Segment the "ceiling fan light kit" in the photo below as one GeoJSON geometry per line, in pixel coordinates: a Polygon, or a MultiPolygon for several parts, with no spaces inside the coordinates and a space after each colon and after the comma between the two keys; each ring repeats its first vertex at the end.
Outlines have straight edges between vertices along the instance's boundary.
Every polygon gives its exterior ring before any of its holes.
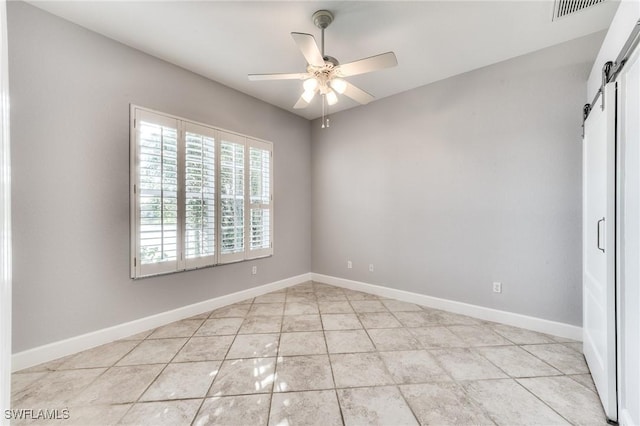
{"type": "Polygon", "coordinates": [[[333,79],[330,82],[331,87],[338,93],[340,94],[344,94],[346,89],[347,85],[346,81],[340,78],[337,77],[333,79]]]}
{"type": "Polygon", "coordinates": [[[372,95],[348,82],[344,78],[398,65],[394,52],[389,52],[341,65],[336,58],[325,55],[324,30],[333,22],[334,16],[329,10],[318,10],[312,16],[312,21],[321,31],[321,47],[319,48],[312,34],[292,32],[291,36],[307,61],[306,73],[266,74],[251,74],[247,77],[252,81],[273,80],[304,80],[302,85],[304,91],[294,106],[294,109],[306,108],[311,102],[317,93],[322,96],[322,127],[328,127],[328,119],[325,119],[325,102],[329,105],[335,105],[338,101],[337,94],[344,95],[361,104],[366,104],[375,99],[372,95]]]}

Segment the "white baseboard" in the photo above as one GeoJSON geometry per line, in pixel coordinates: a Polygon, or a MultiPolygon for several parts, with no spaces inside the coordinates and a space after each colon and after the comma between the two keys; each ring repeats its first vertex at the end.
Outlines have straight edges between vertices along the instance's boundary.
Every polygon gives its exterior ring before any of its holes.
{"type": "Polygon", "coordinates": [[[307,273],[278,281],[200,302],[129,322],[85,334],[20,352],[12,355],[12,371],[17,371],[107,343],[176,321],[264,294],[298,284],[306,282],[311,280],[311,274],[307,273]]]}
{"type": "Polygon", "coordinates": [[[496,322],[561,337],[582,341],[582,328],[567,324],[495,309],[425,295],[357,281],[320,274],[312,273],[312,280],[340,287],[369,293],[412,303],[465,315],[484,320],[496,322]]]}
{"type": "Polygon", "coordinates": [[[204,301],[147,317],[45,345],[14,354],[11,356],[12,371],[17,371],[104,344],[179,320],[267,293],[312,280],[340,287],[364,292],[465,315],[485,320],[498,322],[535,331],[576,340],[582,340],[582,328],[571,325],[538,318],[425,295],[316,273],[307,273],[293,277],[204,301]]]}

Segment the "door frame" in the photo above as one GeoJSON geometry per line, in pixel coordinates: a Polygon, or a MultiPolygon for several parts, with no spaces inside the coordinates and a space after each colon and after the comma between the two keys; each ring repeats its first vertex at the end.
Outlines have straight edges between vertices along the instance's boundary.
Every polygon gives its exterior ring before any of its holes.
{"type": "Polygon", "coordinates": [[[616,190],[619,195],[617,201],[617,266],[617,331],[618,335],[617,350],[618,419],[620,424],[637,424],[640,420],[640,400],[633,400],[633,395],[628,396],[627,389],[632,388],[638,389],[640,385],[640,374],[633,375],[626,371],[628,364],[637,363],[629,369],[638,373],[638,353],[640,353],[640,338],[637,327],[638,314],[637,307],[640,300],[640,267],[628,268],[627,264],[637,265],[640,255],[639,243],[640,235],[640,227],[634,223],[632,230],[626,226],[628,222],[633,223],[633,217],[627,220],[627,215],[640,213],[640,181],[638,181],[640,162],[640,147],[637,140],[629,140],[625,119],[629,115],[622,106],[628,96],[634,93],[638,104],[638,93],[626,89],[622,78],[634,67],[640,67],[640,48],[637,44],[630,54],[624,68],[616,78],[616,82],[618,90],[616,127],[618,148],[617,159],[617,175],[616,190]],[[631,172],[633,174],[630,179],[626,174],[631,172]]]}
{"type": "MultiPolygon", "coordinates": [[[[12,296],[12,257],[11,248],[12,244],[11,233],[11,191],[9,117],[8,51],[7,36],[7,17],[6,0],[0,0],[0,171],[1,175],[0,190],[0,233],[1,237],[0,258],[0,405],[3,413],[10,408],[11,382],[11,318],[12,296]]],[[[9,420],[3,415],[0,418],[0,424],[9,425],[9,420]]]]}

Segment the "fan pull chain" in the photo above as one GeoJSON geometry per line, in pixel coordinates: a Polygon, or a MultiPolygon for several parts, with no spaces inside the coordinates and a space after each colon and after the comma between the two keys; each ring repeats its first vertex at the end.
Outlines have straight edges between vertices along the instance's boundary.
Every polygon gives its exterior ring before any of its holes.
{"type": "MultiPolygon", "coordinates": [[[[321,127],[322,129],[327,128],[331,127],[330,126],[329,118],[327,117],[326,116],[325,112],[326,96],[325,94],[322,94],[322,123],[321,127]]],[[[327,111],[329,107],[326,107],[327,111]]]]}
{"type": "Polygon", "coordinates": [[[321,128],[325,129],[325,115],[324,108],[325,110],[324,99],[324,93],[322,96],[322,123],[321,128]]]}

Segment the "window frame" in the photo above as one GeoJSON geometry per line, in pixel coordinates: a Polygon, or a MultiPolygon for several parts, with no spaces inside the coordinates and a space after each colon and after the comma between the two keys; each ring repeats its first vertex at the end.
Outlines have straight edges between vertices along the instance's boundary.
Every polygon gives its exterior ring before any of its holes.
{"type": "Polygon", "coordinates": [[[252,260],[272,256],[274,251],[274,200],[273,143],[268,141],[136,105],[130,104],[130,277],[135,279],[252,260]],[[140,257],[140,160],[139,121],[146,117],[148,122],[163,126],[175,128],[177,132],[177,172],[178,176],[177,201],[177,260],[150,263],[143,266],[140,257]],[[186,132],[214,138],[214,199],[215,206],[214,221],[214,254],[187,259],[186,254],[187,221],[186,212],[186,132]],[[222,252],[222,236],[221,145],[224,140],[242,145],[243,152],[243,251],[227,254],[222,252]],[[251,171],[250,154],[252,148],[268,151],[269,195],[269,203],[251,203],[251,171]],[[251,211],[256,208],[263,208],[269,211],[268,229],[269,247],[251,250],[251,211]]]}

